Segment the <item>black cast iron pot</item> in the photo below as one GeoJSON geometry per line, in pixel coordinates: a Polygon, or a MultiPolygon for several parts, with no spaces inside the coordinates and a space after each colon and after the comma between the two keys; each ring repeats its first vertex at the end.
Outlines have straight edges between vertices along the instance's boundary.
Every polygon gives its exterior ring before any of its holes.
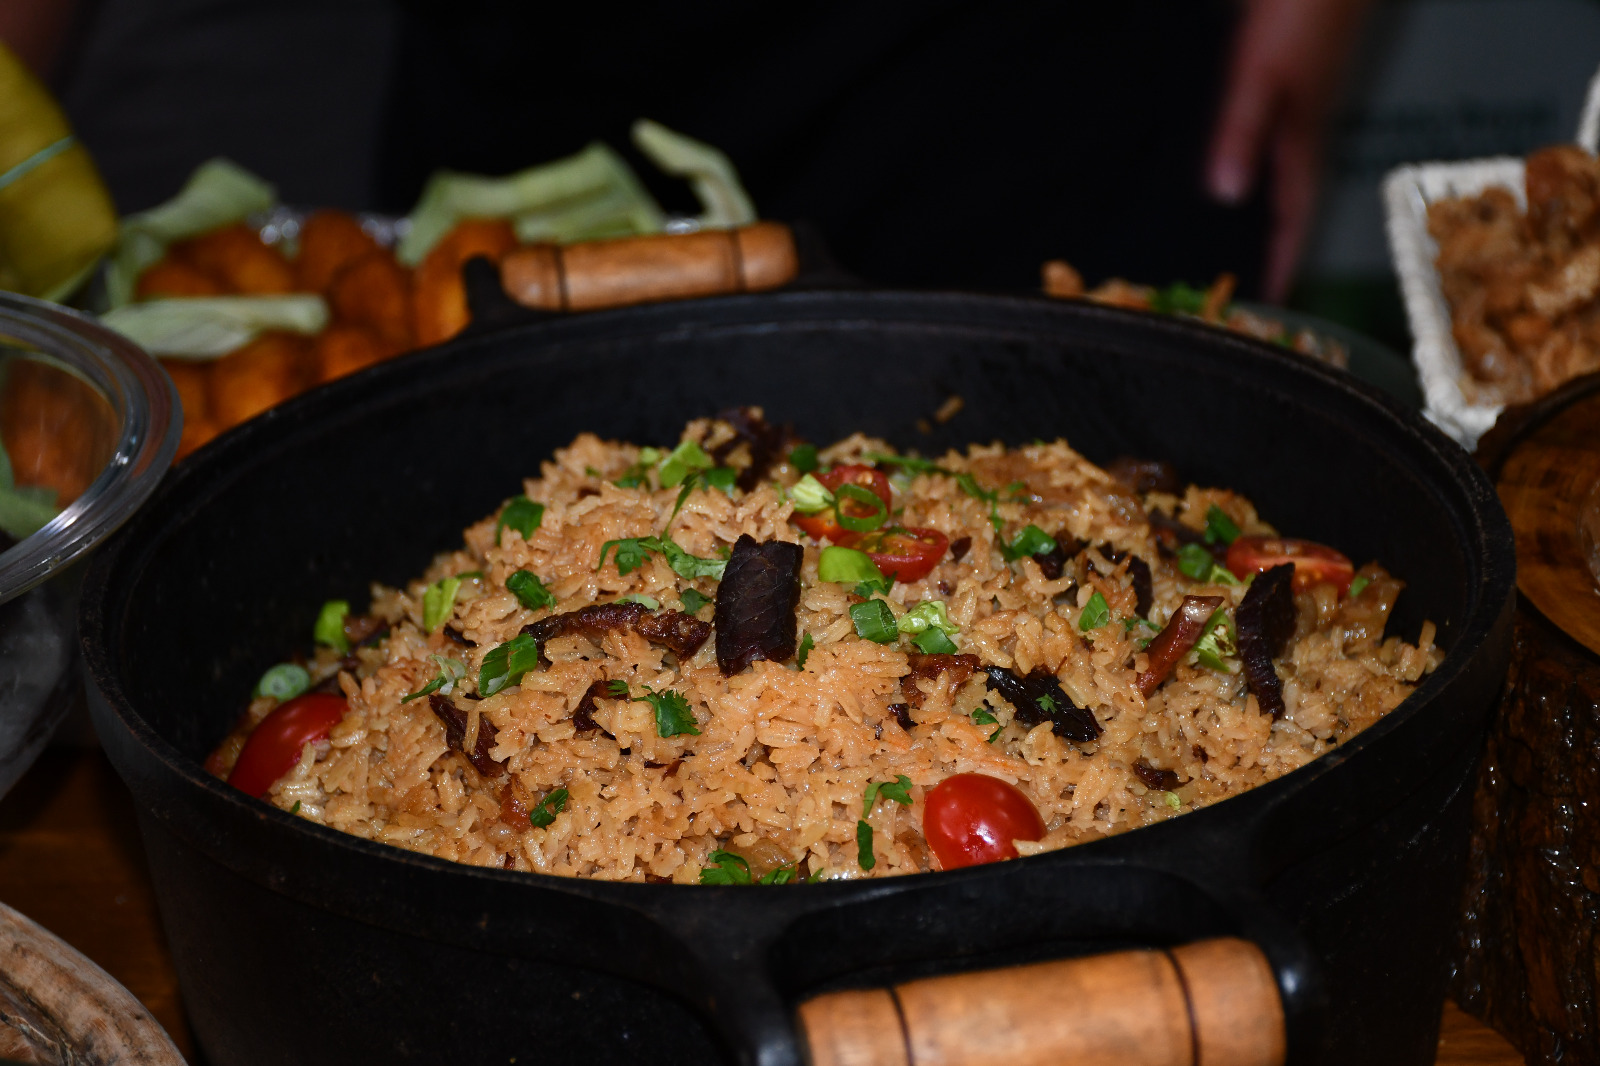
{"type": "Polygon", "coordinates": [[[209,1061],[219,1064],[341,1063],[797,1062],[792,1005],[819,990],[1037,959],[1238,934],[1262,947],[1279,979],[1292,1063],[1432,1063],[1465,844],[1470,780],[1505,665],[1514,567],[1511,534],[1489,483],[1452,442],[1351,378],[1210,327],[1086,305],[972,296],[796,293],[648,307],[551,320],[413,355],[313,392],[240,427],[186,463],[93,564],[80,618],[96,723],[105,747],[132,790],[190,1020],[209,1061]],[[326,598],[364,602],[369,580],[401,584],[582,429],[644,442],[672,439],[687,418],[748,402],[820,442],[860,429],[927,453],[982,440],[1064,436],[1096,462],[1128,454],[1172,459],[1188,479],[1242,490],[1277,527],[1380,560],[1409,583],[1388,630],[1413,640],[1423,619],[1435,620],[1447,659],[1394,714],[1314,764],[1245,795],[1149,829],[1032,858],[944,874],[771,889],[613,884],[460,866],[318,828],[223,786],[200,768],[263,669],[306,641],[309,621],[326,598]],[[954,393],[966,401],[959,417],[926,433],[917,423],[954,393]]]}

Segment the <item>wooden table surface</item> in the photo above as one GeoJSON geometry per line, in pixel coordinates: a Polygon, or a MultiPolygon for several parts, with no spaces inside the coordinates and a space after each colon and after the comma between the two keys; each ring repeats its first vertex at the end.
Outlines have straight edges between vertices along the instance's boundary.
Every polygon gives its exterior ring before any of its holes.
{"type": "MultiPolygon", "coordinates": [[[[149,1008],[187,1058],[195,1060],[195,1046],[178,993],[175,972],[164,940],[131,808],[132,798],[98,748],[60,748],[49,751],[0,804],[0,899],[46,927],[99,964],[149,1008]]],[[[1495,1032],[1449,1004],[1445,1005],[1438,1066],[1522,1066],[1523,1059],[1495,1032]]]]}

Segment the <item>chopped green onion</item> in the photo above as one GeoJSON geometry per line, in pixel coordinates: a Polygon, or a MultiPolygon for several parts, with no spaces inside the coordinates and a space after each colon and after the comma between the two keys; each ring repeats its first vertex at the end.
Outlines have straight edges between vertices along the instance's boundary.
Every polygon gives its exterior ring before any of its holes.
{"type": "Polygon", "coordinates": [[[955,654],[958,650],[958,646],[941,630],[931,628],[912,637],[912,642],[923,654],[955,654]]]}
{"type": "Polygon", "coordinates": [[[341,600],[332,600],[324,603],[314,624],[313,634],[315,642],[334,647],[344,656],[350,652],[350,643],[344,631],[344,621],[350,610],[349,602],[341,600]]]}
{"type": "Polygon", "coordinates": [[[788,461],[791,467],[802,474],[807,474],[817,469],[819,464],[817,447],[812,444],[801,444],[794,448],[788,456],[788,461]]]}
{"type": "Polygon", "coordinates": [[[529,820],[532,826],[542,828],[551,825],[555,818],[565,807],[569,797],[568,789],[561,787],[550,791],[529,814],[529,820]]]}
{"type": "Polygon", "coordinates": [[[786,865],[772,870],[758,880],[759,885],[777,885],[786,884],[794,880],[797,873],[796,868],[786,865]]]}
{"type": "Polygon", "coordinates": [[[718,849],[711,852],[708,857],[708,865],[703,867],[700,873],[700,885],[748,885],[753,882],[747,860],[732,852],[718,849]]]}
{"type": "Polygon", "coordinates": [[[1099,628],[1109,623],[1110,619],[1110,610],[1107,602],[1101,592],[1095,591],[1087,602],[1080,615],[1079,624],[1080,631],[1088,632],[1099,628]]]}
{"type": "Polygon", "coordinates": [[[703,471],[699,476],[699,480],[711,488],[715,488],[727,495],[731,495],[737,479],[737,471],[728,467],[716,467],[709,470],[703,471]]]}
{"type": "Polygon", "coordinates": [[[691,441],[683,441],[669,454],[661,465],[658,474],[659,483],[662,488],[670,488],[679,484],[690,474],[713,468],[714,462],[698,443],[691,441]]]}
{"type": "Polygon", "coordinates": [[[1196,643],[1194,649],[1197,661],[1210,669],[1222,672],[1229,672],[1224,657],[1237,655],[1234,627],[1225,607],[1219,607],[1205,623],[1204,634],[1196,643]]]}
{"type": "Polygon", "coordinates": [[[686,588],[679,593],[681,606],[684,612],[691,614],[695,614],[706,604],[713,601],[693,588],[686,588]]]}
{"type": "Polygon", "coordinates": [[[895,782],[872,782],[867,785],[864,791],[863,816],[869,815],[878,796],[882,796],[904,806],[911,806],[913,802],[909,793],[909,789],[912,783],[910,777],[899,774],[895,782]]]}
{"type": "Polygon", "coordinates": [[[895,582],[894,575],[877,578],[872,578],[859,582],[852,591],[856,595],[866,598],[870,598],[875,595],[887,595],[895,582]]]}
{"type": "Polygon", "coordinates": [[[292,815],[297,815],[302,807],[302,801],[297,800],[288,812],[292,815]]]}
{"type": "Polygon", "coordinates": [[[603,544],[596,570],[603,568],[607,554],[615,547],[615,562],[619,575],[624,576],[641,566],[649,556],[649,551],[644,546],[645,541],[653,538],[626,538],[608,541],[603,544]]]}
{"type": "Polygon", "coordinates": [[[1358,575],[1351,582],[1347,592],[1348,597],[1353,598],[1359,595],[1370,583],[1370,579],[1364,575],[1358,575]]]}
{"type": "Polygon", "coordinates": [[[919,603],[898,620],[897,627],[899,632],[910,635],[914,635],[930,630],[939,630],[950,636],[959,632],[959,627],[949,619],[945,603],[940,600],[926,600],[919,603]]]}
{"type": "Polygon", "coordinates": [[[670,690],[655,691],[645,686],[645,696],[629,698],[634,702],[646,702],[654,710],[658,735],[664,738],[682,734],[700,735],[696,720],[685,697],[676,691],[670,690]]]}
{"type": "Polygon", "coordinates": [[[816,513],[826,509],[835,503],[835,495],[811,474],[807,473],[793,486],[788,491],[789,498],[793,503],[796,511],[806,514],[816,513]]]}
{"type": "Polygon", "coordinates": [[[402,703],[436,692],[449,696],[454,690],[454,686],[466,676],[467,670],[465,664],[453,658],[434,654],[429,656],[439,667],[439,672],[434,679],[417,691],[406,695],[400,699],[402,703]]]}
{"type": "Polygon", "coordinates": [[[851,483],[843,483],[835,492],[835,506],[837,520],[840,526],[848,531],[860,533],[872,532],[882,526],[888,517],[888,507],[880,497],[862,486],[851,483]],[[863,516],[848,514],[844,508],[844,501],[848,499],[874,507],[873,514],[863,516]]]}
{"type": "Polygon", "coordinates": [[[914,456],[901,456],[890,453],[868,452],[863,454],[862,461],[877,464],[896,466],[914,474],[931,473],[950,473],[931,460],[914,456]]]}
{"type": "Polygon", "coordinates": [[[617,603],[637,603],[651,610],[659,610],[659,601],[647,595],[636,593],[631,593],[618,597],[617,603]]]}
{"type": "Polygon", "coordinates": [[[521,569],[508,576],[505,583],[508,590],[512,592],[523,607],[530,610],[552,607],[557,603],[555,595],[546,588],[538,577],[530,571],[521,569]]]}
{"type": "Polygon", "coordinates": [[[844,583],[863,581],[882,581],[885,577],[867,553],[853,549],[830,545],[821,549],[818,562],[818,579],[823,582],[844,583]]]}
{"type": "Polygon", "coordinates": [[[539,652],[537,639],[528,634],[520,634],[511,640],[497,646],[485,655],[479,672],[478,687],[480,696],[488,697],[519,683],[525,673],[538,666],[539,652]]]}
{"type": "Polygon", "coordinates": [[[1207,510],[1207,527],[1204,537],[1207,544],[1220,542],[1225,545],[1230,545],[1241,535],[1241,531],[1228,514],[1214,503],[1207,510]]]}
{"type": "Polygon", "coordinates": [[[497,547],[501,542],[503,532],[507,527],[516,530],[526,541],[540,526],[545,508],[545,504],[530,500],[526,495],[519,495],[512,498],[502,511],[496,525],[495,542],[497,547]]]}
{"type": "Polygon", "coordinates": [[[1164,793],[1165,803],[1174,810],[1181,809],[1182,801],[1177,793],[1172,791],[1168,791],[1164,793]]]}
{"type": "Polygon", "coordinates": [[[1207,295],[1206,291],[1194,288],[1183,282],[1175,282],[1166,288],[1157,290],[1150,296],[1150,307],[1152,311],[1165,314],[1178,314],[1199,315],[1203,312],[1207,295]]]}
{"type": "Polygon", "coordinates": [[[796,655],[796,662],[797,666],[803,669],[810,653],[814,646],[813,638],[809,633],[805,633],[802,637],[796,655]]]}
{"type": "Polygon", "coordinates": [[[858,865],[863,870],[870,871],[875,865],[875,856],[873,848],[873,831],[871,826],[866,820],[858,820],[856,835],[858,850],[858,865]]]}
{"type": "Polygon", "coordinates": [[[1195,580],[1217,585],[1236,586],[1242,583],[1227,568],[1217,563],[1211,553],[1199,544],[1191,543],[1183,546],[1177,554],[1180,571],[1195,580]]]}
{"type": "Polygon", "coordinates": [[[456,596],[461,584],[460,577],[449,577],[430,585],[425,591],[423,601],[423,616],[424,630],[431,633],[440,628],[452,615],[456,596]]]}
{"type": "Polygon", "coordinates": [[[303,666],[292,663],[280,663],[268,669],[260,678],[254,692],[255,697],[271,696],[281,702],[285,702],[305,692],[310,686],[310,676],[303,666]]]}
{"type": "Polygon", "coordinates": [[[880,599],[873,599],[862,603],[851,605],[849,611],[856,633],[863,638],[882,644],[892,643],[899,637],[894,616],[887,602],[880,599]]]}
{"type": "Polygon", "coordinates": [[[1030,524],[1021,531],[1010,545],[1002,545],[1002,554],[1009,561],[1053,551],[1058,547],[1056,541],[1036,525],[1030,524]]]}

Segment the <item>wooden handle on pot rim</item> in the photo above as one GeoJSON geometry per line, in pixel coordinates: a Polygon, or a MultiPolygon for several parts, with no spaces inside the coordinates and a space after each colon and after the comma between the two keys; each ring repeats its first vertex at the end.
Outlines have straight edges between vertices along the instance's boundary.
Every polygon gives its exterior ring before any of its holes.
{"type": "Polygon", "coordinates": [[[509,298],[524,306],[553,311],[582,311],[656,301],[771,289],[792,280],[799,267],[792,232],[782,223],[766,221],[735,229],[600,240],[563,246],[550,244],[525,246],[508,253],[501,262],[501,282],[509,298]]]}
{"type": "Polygon", "coordinates": [[[1168,951],[1138,950],[919,980],[889,988],[828,993],[799,1005],[798,1024],[807,1062],[814,1066],[1243,1066],[1281,1066],[1285,1057],[1285,1023],[1276,981],[1268,961],[1254,944],[1233,937],[1203,941],[1168,951]]]}

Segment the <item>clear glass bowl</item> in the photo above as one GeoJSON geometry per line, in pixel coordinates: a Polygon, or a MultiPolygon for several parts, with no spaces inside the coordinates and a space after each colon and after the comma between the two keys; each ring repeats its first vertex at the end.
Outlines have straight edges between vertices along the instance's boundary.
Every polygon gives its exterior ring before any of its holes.
{"type": "Polygon", "coordinates": [[[137,346],[82,315],[48,303],[0,291],[0,439],[9,461],[0,464],[0,735],[0,796],[26,771],[81,693],[75,636],[79,559],[124,522],[153,491],[173,459],[181,430],[181,412],[173,385],[157,364],[137,346]]]}

